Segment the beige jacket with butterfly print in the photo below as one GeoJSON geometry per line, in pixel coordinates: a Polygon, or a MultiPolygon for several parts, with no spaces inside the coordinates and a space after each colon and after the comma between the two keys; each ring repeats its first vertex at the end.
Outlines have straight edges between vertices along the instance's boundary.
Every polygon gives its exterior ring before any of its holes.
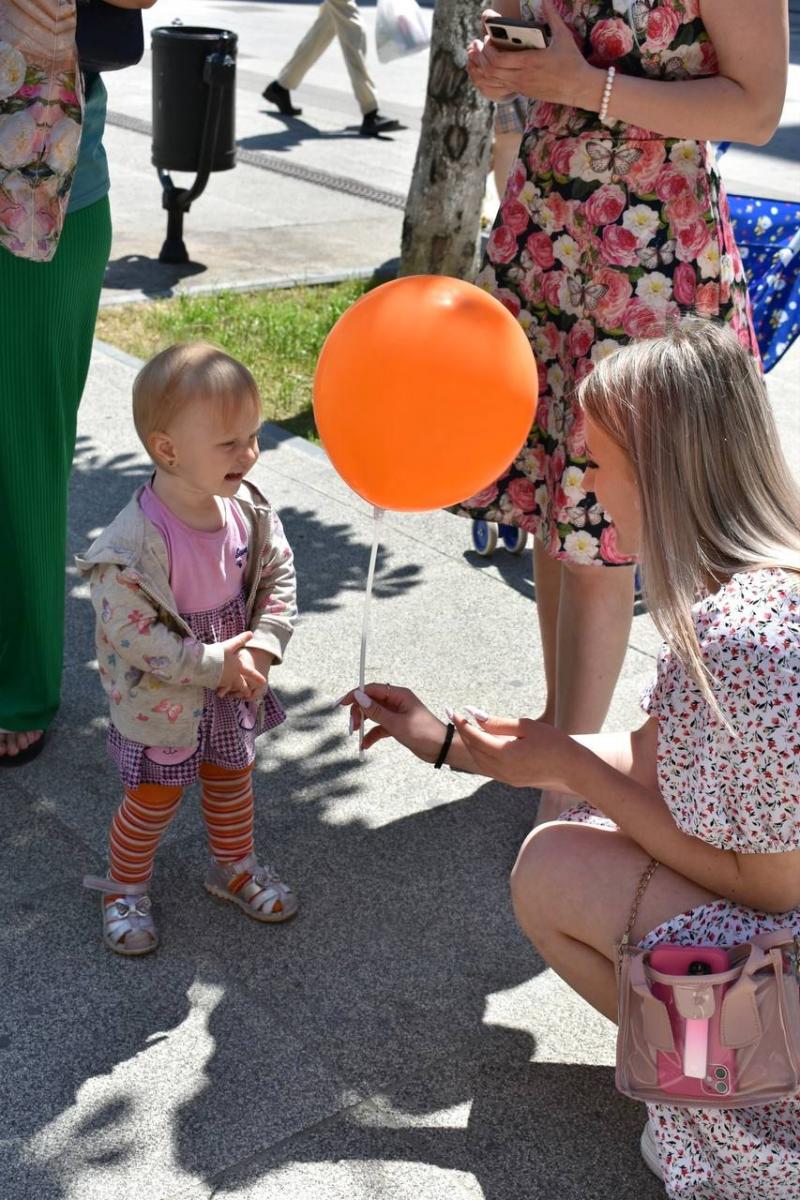
{"type": "MultiPolygon", "coordinates": [[[[149,746],[173,747],[195,744],[205,701],[205,690],[217,687],[224,667],[222,646],[198,642],[179,613],[169,582],[169,568],[165,540],[139,507],[140,487],[127,505],[83,556],[75,557],[79,571],[89,579],[91,600],[96,614],[96,650],[101,682],[109,698],[111,722],[124,736],[149,746]]],[[[255,634],[250,646],[269,651],[279,663],[291,637],[296,616],[296,583],[292,553],[277,515],[255,486],[244,480],[235,498],[251,532],[245,577],[246,621],[255,634]]]]}

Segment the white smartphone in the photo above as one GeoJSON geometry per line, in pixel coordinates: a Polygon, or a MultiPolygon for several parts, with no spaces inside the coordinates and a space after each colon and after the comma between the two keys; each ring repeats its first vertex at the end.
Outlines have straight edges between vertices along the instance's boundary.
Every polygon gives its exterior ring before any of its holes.
{"type": "Polygon", "coordinates": [[[523,21],[506,18],[491,18],[486,21],[486,27],[492,41],[500,48],[507,50],[546,49],[547,44],[543,28],[523,21]]]}

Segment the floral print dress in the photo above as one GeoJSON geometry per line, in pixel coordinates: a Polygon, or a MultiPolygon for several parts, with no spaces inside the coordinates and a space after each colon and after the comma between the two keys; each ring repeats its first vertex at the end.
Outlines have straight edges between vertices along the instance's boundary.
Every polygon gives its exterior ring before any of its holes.
{"type": "MultiPolygon", "coordinates": [[[[715,680],[715,693],[731,731],[716,722],[697,686],[670,650],[661,650],[656,679],[643,698],[644,711],[658,719],[658,775],[661,792],[681,830],[720,849],[764,854],[800,851],[800,576],[768,569],[736,575],[716,593],[694,607],[695,626],[704,658],[715,680]]],[[[782,1102],[745,1109],[691,1109],[659,1104],[648,1107],[670,1200],[796,1200],[800,1193],[800,1096],[782,1102]]],[[[800,937],[800,909],[768,915],[721,898],[676,916],[651,931],[639,944],[648,949],[663,941],[684,945],[734,945],[764,931],[790,927],[800,937]]],[[[614,823],[583,803],[560,818],[613,829],[614,823]]]]}
{"type": "MultiPolygon", "coordinates": [[[[758,356],[742,264],[731,229],[727,202],[709,145],[666,137],[620,122],[602,125],[596,113],[535,100],[529,105],[526,129],[487,248],[486,262],[476,281],[508,308],[526,331],[538,364],[539,400],[536,421],[527,442],[505,476],[456,508],[460,515],[517,525],[541,537],[552,556],[580,563],[610,565],[629,561],[617,552],[615,531],[593,494],[582,487],[587,460],[583,420],[573,401],[574,387],[602,359],[630,340],[661,333],[687,312],[727,321],[745,346],[758,356]]],[[[697,0],[590,0],[556,0],[586,58],[597,66],[615,65],[618,72],[664,80],[683,80],[716,74],[718,62],[700,17],[697,0]]],[[[533,0],[522,0],[523,17],[541,20],[533,0]]]]}

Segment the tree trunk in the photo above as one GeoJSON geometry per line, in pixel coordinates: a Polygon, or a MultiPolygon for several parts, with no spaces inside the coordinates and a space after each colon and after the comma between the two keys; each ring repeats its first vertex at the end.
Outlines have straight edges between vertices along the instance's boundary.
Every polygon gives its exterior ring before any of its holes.
{"type": "Polygon", "coordinates": [[[426,101],[417,155],[406,207],[403,227],[400,274],[440,274],[471,279],[477,271],[481,209],[490,154],[494,107],[472,86],[466,71],[466,45],[477,33],[476,6],[472,0],[437,0],[434,14],[426,101]]]}

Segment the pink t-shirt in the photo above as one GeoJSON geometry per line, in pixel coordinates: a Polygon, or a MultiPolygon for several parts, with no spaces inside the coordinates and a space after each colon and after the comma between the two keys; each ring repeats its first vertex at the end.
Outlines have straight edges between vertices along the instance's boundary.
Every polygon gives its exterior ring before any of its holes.
{"type": "Polygon", "coordinates": [[[142,511],[161,533],[167,549],[170,584],[179,614],[214,610],[241,593],[246,570],[249,538],[248,528],[236,505],[226,498],[219,498],[220,518],[224,523],[220,530],[206,531],[194,529],[181,520],[164,505],[148,482],[138,501],[142,511]]]}

